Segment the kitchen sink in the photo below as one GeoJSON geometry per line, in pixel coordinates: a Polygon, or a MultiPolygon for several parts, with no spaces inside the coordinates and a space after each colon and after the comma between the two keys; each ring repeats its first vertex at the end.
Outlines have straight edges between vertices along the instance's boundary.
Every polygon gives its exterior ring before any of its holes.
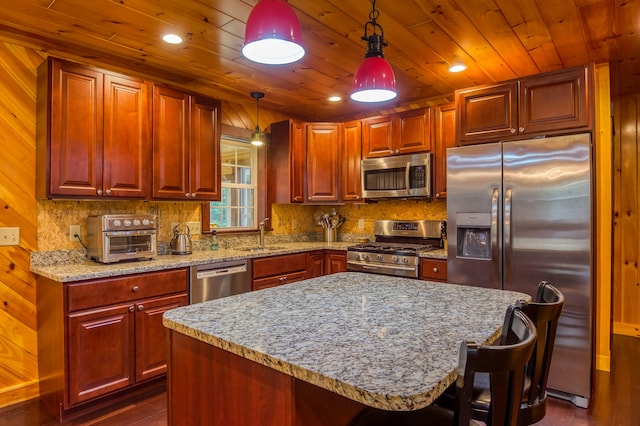
{"type": "Polygon", "coordinates": [[[254,246],[250,247],[245,247],[237,248],[236,250],[240,251],[251,252],[266,252],[271,251],[282,250],[286,248],[287,247],[277,246],[269,246],[261,247],[254,246]]]}

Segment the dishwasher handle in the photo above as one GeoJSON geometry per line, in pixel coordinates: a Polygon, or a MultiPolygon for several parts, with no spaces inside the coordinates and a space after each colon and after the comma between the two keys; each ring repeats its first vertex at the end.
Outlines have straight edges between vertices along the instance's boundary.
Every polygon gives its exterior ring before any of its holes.
{"type": "Polygon", "coordinates": [[[242,265],[212,269],[201,271],[197,271],[196,275],[197,279],[203,279],[207,278],[227,275],[246,272],[247,268],[246,264],[242,265]]]}

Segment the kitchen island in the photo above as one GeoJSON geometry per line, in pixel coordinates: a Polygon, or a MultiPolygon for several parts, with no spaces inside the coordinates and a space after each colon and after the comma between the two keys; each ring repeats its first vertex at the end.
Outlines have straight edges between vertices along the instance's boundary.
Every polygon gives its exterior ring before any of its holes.
{"type": "Polygon", "coordinates": [[[163,323],[169,330],[170,355],[168,388],[170,424],[278,425],[347,424],[365,405],[390,410],[413,410],[427,406],[455,380],[459,346],[463,340],[485,343],[493,342],[499,336],[506,306],[531,296],[520,293],[353,272],[346,272],[180,308],[164,313],[163,323]]]}

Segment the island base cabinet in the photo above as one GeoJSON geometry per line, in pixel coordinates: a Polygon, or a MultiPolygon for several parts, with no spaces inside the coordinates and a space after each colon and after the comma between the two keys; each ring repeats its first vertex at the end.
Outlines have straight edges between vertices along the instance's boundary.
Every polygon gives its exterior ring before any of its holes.
{"type": "Polygon", "coordinates": [[[348,425],[365,406],[361,404],[288,375],[182,334],[169,330],[168,413],[170,426],[206,424],[231,426],[254,425],[304,426],[325,425],[348,425]]]}

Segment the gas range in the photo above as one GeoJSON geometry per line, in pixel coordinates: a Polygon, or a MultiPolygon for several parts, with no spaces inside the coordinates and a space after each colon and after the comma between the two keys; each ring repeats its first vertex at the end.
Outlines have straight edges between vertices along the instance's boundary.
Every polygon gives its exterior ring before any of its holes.
{"type": "Polygon", "coordinates": [[[417,278],[419,274],[419,254],[438,249],[443,246],[443,238],[446,234],[446,221],[402,221],[380,220],[375,222],[374,227],[375,242],[355,245],[347,248],[347,270],[417,278]]]}

